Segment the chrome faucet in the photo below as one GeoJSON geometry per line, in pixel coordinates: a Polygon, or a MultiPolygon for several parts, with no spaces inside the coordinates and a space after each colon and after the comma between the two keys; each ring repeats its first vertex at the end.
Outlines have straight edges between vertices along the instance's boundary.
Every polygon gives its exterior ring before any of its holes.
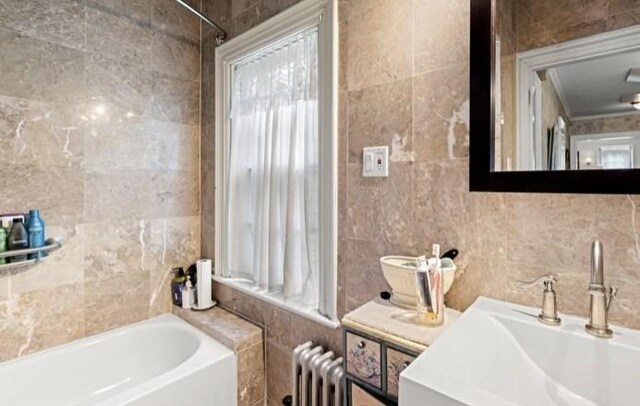
{"type": "Polygon", "coordinates": [[[619,289],[613,287],[605,288],[604,283],[603,250],[601,241],[594,241],[592,245],[590,283],[588,292],[590,296],[590,312],[589,321],[585,327],[587,332],[597,337],[606,338],[612,337],[613,333],[608,324],[608,312],[612,301],[619,289]]]}

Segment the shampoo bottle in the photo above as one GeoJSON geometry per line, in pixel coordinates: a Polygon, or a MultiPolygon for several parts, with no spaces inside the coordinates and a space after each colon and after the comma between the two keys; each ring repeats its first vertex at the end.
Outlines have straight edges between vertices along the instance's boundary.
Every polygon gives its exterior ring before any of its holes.
{"type": "MultiPolygon", "coordinates": [[[[28,235],[21,218],[14,219],[12,227],[8,238],[7,247],[9,251],[14,250],[29,248],[28,235]]],[[[27,255],[10,257],[10,262],[18,262],[23,261],[27,259],[27,255]]]]}
{"type": "MultiPolygon", "coordinates": [[[[41,247],[45,245],[45,225],[40,216],[39,210],[30,210],[28,215],[28,219],[26,223],[26,228],[28,235],[29,244],[29,248],[36,248],[41,247]]],[[[42,253],[35,253],[29,255],[29,259],[37,259],[42,257],[46,254],[42,253]]]]}
{"type": "Polygon", "coordinates": [[[184,289],[187,278],[183,268],[179,266],[179,268],[172,269],[175,275],[172,280],[171,285],[172,301],[174,305],[178,306],[182,306],[182,290],[184,289]]]}

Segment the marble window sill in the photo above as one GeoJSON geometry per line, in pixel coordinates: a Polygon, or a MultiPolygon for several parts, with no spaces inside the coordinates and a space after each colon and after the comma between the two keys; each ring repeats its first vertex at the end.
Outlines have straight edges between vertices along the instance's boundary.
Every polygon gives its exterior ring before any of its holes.
{"type": "Polygon", "coordinates": [[[248,280],[224,278],[214,275],[213,280],[218,283],[225,285],[278,307],[292,312],[329,328],[336,329],[340,327],[340,321],[331,319],[319,313],[316,309],[306,308],[293,302],[284,300],[282,294],[277,294],[261,291],[252,286],[248,280]]]}

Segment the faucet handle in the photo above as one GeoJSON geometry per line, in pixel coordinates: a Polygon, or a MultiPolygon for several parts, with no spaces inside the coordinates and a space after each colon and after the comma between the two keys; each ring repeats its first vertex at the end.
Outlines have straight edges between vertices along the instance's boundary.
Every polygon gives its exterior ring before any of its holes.
{"type": "Polygon", "coordinates": [[[543,275],[532,281],[527,282],[523,281],[516,281],[516,286],[521,289],[528,289],[534,287],[538,285],[542,282],[543,286],[546,290],[553,290],[553,285],[557,282],[557,278],[551,274],[546,274],[548,275],[543,275]]]}
{"type": "Polygon", "coordinates": [[[542,284],[544,288],[541,314],[538,315],[538,320],[544,324],[555,326],[559,326],[562,320],[558,317],[556,295],[554,288],[555,283],[557,283],[557,279],[553,274],[548,274],[540,277],[533,281],[528,282],[520,281],[516,281],[516,287],[523,289],[527,289],[542,284]]]}
{"type": "Polygon", "coordinates": [[[610,306],[613,300],[616,296],[619,290],[617,287],[611,286],[609,289],[607,302],[606,309],[607,313],[608,313],[610,306]]]}

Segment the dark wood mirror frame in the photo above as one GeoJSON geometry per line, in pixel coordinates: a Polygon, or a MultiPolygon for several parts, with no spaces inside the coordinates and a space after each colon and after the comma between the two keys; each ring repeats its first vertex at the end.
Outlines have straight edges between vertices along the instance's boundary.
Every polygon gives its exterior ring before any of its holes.
{"type": "Polygon", "coordinates": [[[527,171],[493,172],[494,142],[494,51],[494,20],[496,9],[496,0],[471,0],[470,31],[470,122],[469,178],[470,191],[487,192],[561,193],[628,194],[640,194],[640,169],[626,170],[598,170],[580,171],[576,170],[554,171],[527,171]]]}

